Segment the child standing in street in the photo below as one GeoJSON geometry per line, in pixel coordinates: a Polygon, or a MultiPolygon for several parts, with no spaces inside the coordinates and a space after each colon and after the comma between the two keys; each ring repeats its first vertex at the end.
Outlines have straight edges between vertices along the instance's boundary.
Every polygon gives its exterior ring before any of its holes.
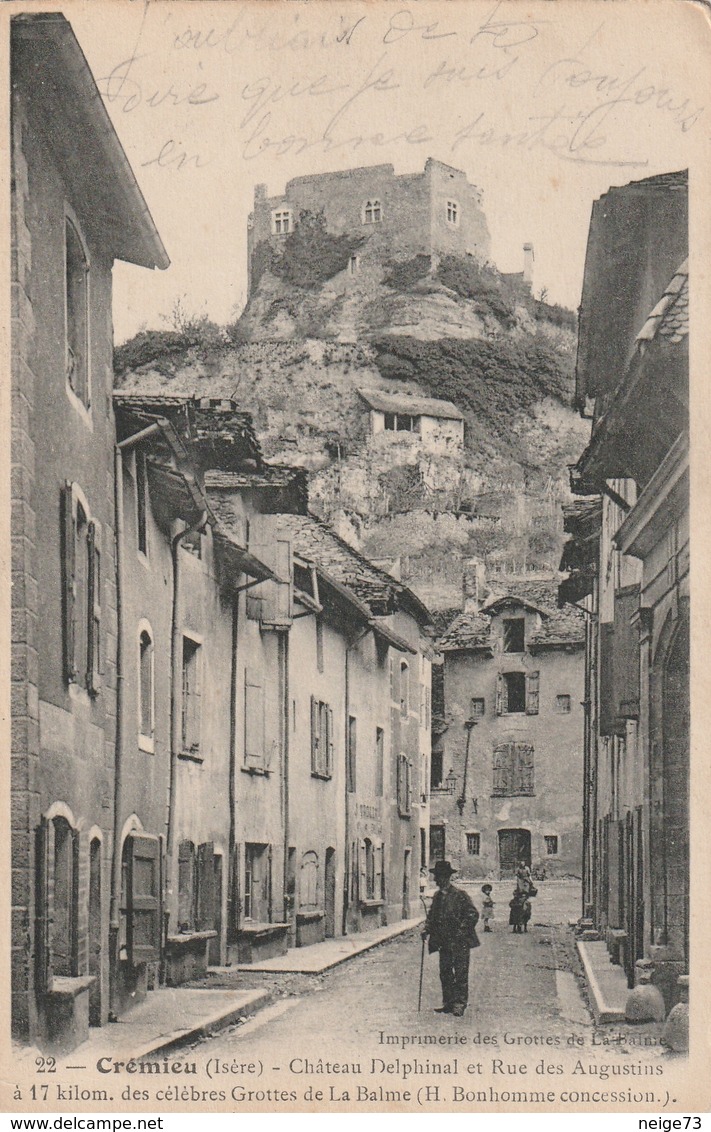
{"type": "Polygon", "coordinates": [[[482,904],[482,910],[483,932],[491,932],[490,922],[494,919],[494,902],[491,896],[492,889],[492,885],[488,884],[484,884],[481,889],[484,896],[482,904]]]}

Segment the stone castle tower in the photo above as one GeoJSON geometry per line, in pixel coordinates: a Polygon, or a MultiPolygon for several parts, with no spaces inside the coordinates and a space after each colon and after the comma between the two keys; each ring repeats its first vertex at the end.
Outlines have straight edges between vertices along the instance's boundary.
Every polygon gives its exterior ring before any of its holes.
{"type": "Polygon", "coordinates": [[[252,285],[251,263],[254,250],[263,241],[277,242],[293,230],[302,211],[324,214],[328,231],[335,235],[357,235],[367,237],[359,252],[359,258],[378,258],[407,259],[420,254],[435,258],[444,254],[472,255],[483,262],[489,258],[490,238],[479,189],[468,182],[464,172],[429,157],[422,173],[396,175],[391,163],[294,178],[288,182],[282,195],[269,198],[264,184],[255,185],[254,212],[249,216],[248,247],[250,270],[250,292],[252,285]]]}

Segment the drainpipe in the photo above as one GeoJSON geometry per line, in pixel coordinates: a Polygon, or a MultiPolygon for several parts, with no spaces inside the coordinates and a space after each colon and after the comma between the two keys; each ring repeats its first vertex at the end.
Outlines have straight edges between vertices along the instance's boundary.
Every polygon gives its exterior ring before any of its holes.
{"type": "Polygon", "coordinates": [[[123,452],[159,431],[160,425],[155,423],[114,446],[114,513],[116,612],[117,622],[116,663],[115,747],[114,764],[114,802],[109,931],[109,1021],[117,1021],[116,1007],[119,952],[121,882],[121,849],[123,786],[124,645],[123,586],[123,557],[124,535],[123,508],[123,452]]]}
{"type": "Polygon", "coordinates": [[[289,816],[290,803],[289,760],[290,749],[289,740],[290,721],[289,712],[289,631],[279,634],[279,653],[282,683],[282,703],[283,707],[282,720],[283,725],[282,744],[282,788],[283,810],[283,896],[284,922],[289,922],[288,892],[288,872],[290,827],[289,816]]]}
{"type": "Polygon", "coordinates": [[[237,741],[236,708],[238,681],[237,675],[239,604],[239,592],[233,595],[232,619],[231,677],[230,684],[230,735],[228,801],[229,809],[228,868],[229,898],[229,911],[227,929],[227,941],[231,942],[237,919],[235,861],[236,829],[236,770],[237,756],[236,749],[237,741]]]}

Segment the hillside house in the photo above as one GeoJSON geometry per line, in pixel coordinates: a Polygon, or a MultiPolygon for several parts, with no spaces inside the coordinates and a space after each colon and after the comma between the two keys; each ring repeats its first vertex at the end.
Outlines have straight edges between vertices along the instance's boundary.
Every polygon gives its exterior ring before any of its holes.
{"type": "Polygon", "coordinates": [[[583,614],[569,606],[557,609],[555,582],[496,578],[496,588],[484,599],[481,579],[437,644],[443,658],[444,719],[439,720],[431,776],[430,856],[434,860],[445,857],[456,862],[464,878],[494,878],[512,876],[519,859],[548,876],[580,875],[582,852],[581,827],[584,645],[585,641],[583,614]]]}
{"type": "Polygon", "coordinates": [[[462,412],[451,402],[434,398],[416,397],[368,389],[359,389],[358,393],[369,409],[369,436],[371,445],[382,446],[401,443],[415,444],[427,453],[455,456],[461,454],[464,440],[464,418],[462,412]]]}

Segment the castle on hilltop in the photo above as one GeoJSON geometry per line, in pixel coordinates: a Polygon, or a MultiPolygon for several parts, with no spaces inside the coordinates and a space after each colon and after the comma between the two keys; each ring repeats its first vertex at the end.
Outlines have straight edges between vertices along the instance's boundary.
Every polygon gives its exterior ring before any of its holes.
{"type": "Polygon", "coordinates": [[[283,195],[268,197],[265,184],[255,185],[254,210],[249,219],[248,246],[251,292],[253,252],[263,240],[275,243],[294,230],[302,212],[323,213],[328,231],[335,235],[360,235],[366,238],[358,254],[353,256],[350,269],[357,272],[361,257],[381,256],[385,250],[392,258],[401,259],[422,255],[470,254],[485,262],[490,256],[490,237],[478,187],[469,183],[464,172],[429,157],[422,173],[396,175],[392,163],[293,178],[286,185],[283,195]]]}

